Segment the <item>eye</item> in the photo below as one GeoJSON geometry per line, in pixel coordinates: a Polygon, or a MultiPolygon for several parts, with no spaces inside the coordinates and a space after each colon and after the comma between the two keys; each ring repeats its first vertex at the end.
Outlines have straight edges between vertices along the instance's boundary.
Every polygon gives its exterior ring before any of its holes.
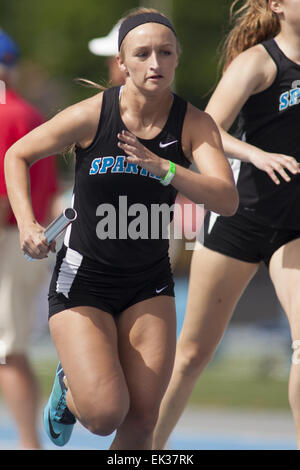
{"type": "Polygon", "coordinates": [[[145,51],[139,51],[136,53],[136,57],[144,58],[147,57],[147,52],[145,51]]]}

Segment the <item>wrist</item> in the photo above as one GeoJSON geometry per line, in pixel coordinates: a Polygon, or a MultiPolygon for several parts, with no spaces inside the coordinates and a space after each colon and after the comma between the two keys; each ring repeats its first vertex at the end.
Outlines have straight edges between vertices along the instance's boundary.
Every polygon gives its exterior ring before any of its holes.
{"type": "Polygon", "coordinates": [[[168,167],[167,171],[164,176],[161,177],[160,182],[162,185],[167,186],[170,184],[174,177],[176,172],[176,166],[174,162],[170,161],[168,161],[168,167]]]}
{"type": "Polygon", "coordinates": [[[254,161],[255,163],[260,156],[261,158],[264,152],[261,150],[251,145],[250,147],[249,145],[249,150],[247,156],[250,163],[254,164],[254,161]]]}
{"type": "Polygon", "coordinates": [[[164,178],[168,172],[169,170],[170,165],[169,160],[162,159],[160,170],[160,174],[157,176],[161,176],[159,177],[164,178]]]}
{"type": "Polygon", "coordinates": [[[17,222],[18,227],[19,231],[23,231],[27,229],[28,227],[32,227],[32,226],[37,224],[37,221],[34,219],[30,219],[25,221],[23,220],[19,222],[17,222]]]}

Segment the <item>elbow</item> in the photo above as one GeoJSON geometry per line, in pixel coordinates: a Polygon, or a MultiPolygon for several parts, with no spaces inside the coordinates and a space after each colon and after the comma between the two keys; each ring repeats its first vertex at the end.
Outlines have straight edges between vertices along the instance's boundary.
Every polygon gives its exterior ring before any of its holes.
{"type": "Polygon", "coordinates": [[[5,154],[4,159],[4,176],[6,181],[6,185],[8,185],[8,181],[10,172],[10,170],[14,156],[10,147],[5,154]]]}
{"type": "Polygon", "coordinates": [[[5,160],[6,160],[12,157],[10,156],[12,155],[16,152],[14,152],[15,145],[16,143],[12,145],[7,149],[7,150],[5,154],[5,158],[4,156],[5,160]]]}
{"type": "Polygon", "coordinates": [[[226,197],[223,193],[221,208],[220,206],[219,213],[221,215],[227,217],[233,216],[236,212],[238,208],[239,202],[239,197],[238,192],[235,186],[234,186],[230,188],[229,188],[227,192],[226,197]]]}
{"type": "Polygon", "coordinates": [[[6,152],[4,158],[4,168],[6,168],[11,161],[15,158],[15,154],[14,154],[12,146],[6,152]]]}
{"type": "Polygon", "coordinates": [[[4,158],[4,172],[6,178],[7,173],[8,165],[11,159],[10,154],[11,153],[10,149],[6,151],[4,158]]]}
{"type": "Polygon", "coordinates": [[[9,158],[10,153],[10,149],[8,149],[5,154],[4,157],[4,163],[7,163],[10,157],[9,158]]]}
{"type": "Polygon", "coordinates": [[[30,165],[28,163],[18,148],[15,142],[6,152],[4,158],[4,169],[6,172],[9,167],[14,167],[19,164],[19,163],[24,161],[28,169],[30,165]]]}

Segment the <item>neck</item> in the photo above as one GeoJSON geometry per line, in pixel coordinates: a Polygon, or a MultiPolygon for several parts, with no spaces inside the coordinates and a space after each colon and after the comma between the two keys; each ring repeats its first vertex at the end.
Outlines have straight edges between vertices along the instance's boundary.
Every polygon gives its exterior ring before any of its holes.
{"type": "Polygon", "coordinates": [[[281,29],[280,33],[275,38],[279,46],[283,51],[287,57],[296,63],[300,65],[300,31],[296,31],[289,25],[282,21],[281,29]]]}
{"type": "Polygon", "coordinates": [[[173,101],[173,97],[170,88],[157,93],[152,93],[141,91],[127,82],[122,89],[120,104],[121,111],[130,112],[131,116],[136,116],[139,121],[152,123],[152,122],[169,112],[170,107],[173,101]]]}

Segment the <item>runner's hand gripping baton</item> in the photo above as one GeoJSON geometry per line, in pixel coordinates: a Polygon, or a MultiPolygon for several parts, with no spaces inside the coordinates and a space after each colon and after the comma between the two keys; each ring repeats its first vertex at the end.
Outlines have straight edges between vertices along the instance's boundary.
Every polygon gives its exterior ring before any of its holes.
{"type": "MultiPolygon", "coordinates": [[[[75,209],[71,208],[66,208],[56,219],[51,222],[45,230],[45,237],[48,244],[52,243],[65,228],[72,222],[77,218],[77,213],[75,209]]],[[[35,259],[24,253],[25,258],[29,261],[34,261],[35,259]]]]}

